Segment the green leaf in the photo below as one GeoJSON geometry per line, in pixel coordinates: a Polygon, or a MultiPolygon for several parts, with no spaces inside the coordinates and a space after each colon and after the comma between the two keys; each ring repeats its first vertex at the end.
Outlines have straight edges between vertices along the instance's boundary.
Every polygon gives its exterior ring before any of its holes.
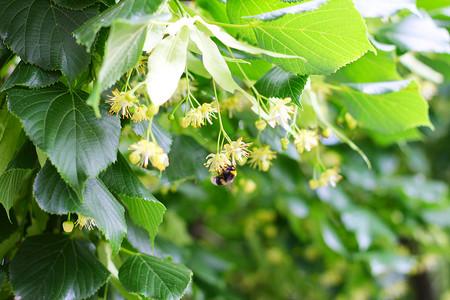
{"type": "Polygon", "coordinates": [[[30,170],[35,169],[38,165],[37,157],[34,145],[28,140],[22,147],[18,153],[8,166],[8,170],[0,176],[0,202],[4,206],[9,218],[9,211],[13,204],[15,199],[22,187],[23,181],[30,172],[30,170]]]}
{"type": "Polygon", "coordinates": [[[396,58],[394,52],[377,51],[377,54],[370,52],[367,53],[362,57],[356,61],[349,64],[339,70],[327,78],[329,80],[335,80],[341,82],[352,82],[359,83],[378,82],[400,80],[402,79],[397,70],[396,58]]]}
{"type": "Polygon", "coordinates": [[[304,87],[307,82],[308,76],[301,76],[290,74],[286,72],[282,69],[276,66],[270,70],[266,73],[256,82],[255,87],[260,93],[268,97],[274,97],[283,98],[290,97],[295,104],[301,108],[300,98],[304,87]]]}
{"type": "Polygon", "coordinates": [[[100,93],[114,84],[123,74],[136,65],[142,53],[142,49],[146,34],[147,25],[145,24],[132,25],[124,22],[116,21],[112,26],[106,45],[105,54],[99,74],[94,88],[87,101],[88,104],[93,107],[97,117],[100,117],[99,105],[100,93]]]}
{"type": "Polygon", "coordinates": [[[189,38],[189,32],[186,26],[183,26],[176,35],[170,35],[161,41],[154,49],[148,60],[148,73],[145,81],[148,94],[153,104],[160,106],[170,99],[177,87],[180,79],[185,70],[186,64],[186,55],[189,38]]]}
{"type": "Polygon", "coordinates": [[[113,24],[116,19],[129,20],[136,18],[141,18],[147,15],[151,15],[156,12],[158,8],[165,0],[145,0],[141,1],[131,0],[124,0],[107,9],[97,16],[91,19],[73,33],[78,42],[84,45],[89,49],[94,41],[97,33],[102,27],[107,27],[113,24]]]}
{"type": "Polygon", "coordinates": [[[41,235],[27,238],[23,243],[12,261],[10,267],[10,282],[13,288],[15,295],[24,299],[75,299],[86,298],[92,295],[106,282],[110,275],[109,271],[101,264],[93,254],[91,249],[92,245],[85,240],[77,239],[72,239],[68,236],[60,235],[41,235]]]}
{"type": "Polygon", "coordinates": [[[0,244],[2,243],[10,237],[19,227],[13,213],[12,214],[12,218],[9,216],[6,210],[0,207],[0,228],[3,228],[0,232],[0,244]]]}
{"type": "Polygon", "coordinates": [[[274,0],[269,0],[262,2],[256,2],[248,0],[228,0],[227,5],[227,13],[232,23],[244,25],[249,23],[249,28],[239,28],[238,32],[251,42],[256,43],[262,48],[276,52],[303,57],[308,61],[292,58],[287,59],[281,58],[271,58],[271,61],[281,67],[286,71],[293,74],[329,74],[348,63],[355,60],[369,50],[374,50],[367,38],[365,24],[358,11],[354,8],[351,0],[330,0],[315,10],[298,14],[286,14],[276,20],[256,23],[253,19],[243,17],[257,15],[280,9],[292,7],[294,5],[274,0]]]}
{"type": "Polygon", "coordinates": [[[120,245],[126,232],[126,226],[123,207],[109,191],[101,180],[97,178],[91,178],[87,181],[83,195],[84,202],[81,202],[77,195],[63,179],[59,175],[54,166],[48,160],[37,176],[33,188],[33,192],[37,202],[42,210],[55,214],[77,213],[94,219],[97,226],[111,243],[114,256],[120,249],[120,245]]]}
{"type": "Polygon", "coordinates": [[[133,172],[125,158],[119,152],[118,156],[118,160],[103,173],[99,176],[108,188],[115,193],[118,194],[127,206],[129,214],[134,223],[141,226],[146,229],[149,233],[152,244],[155,237],[159,226],[163,219],[163,215],[166,209],[163,204],[159,202],[141,182],[133,172]]]}
{"type": "Polygon", "coordinates": [[[86,105],[85,100],[89,95],[82,91],[69,91],[63,86],[54,86],[36,90],[32,90],[17,88],[11,89],[8,94],[9,106],[10,110],[20,118],[27,134],[37,146],[47,154],[66,182],[70,184],[79,195],[86,180],[90,177],[95,176],[115,160],[119,142],[120,128],[120,123],[118,119],[104,111],[102,119],[97,119],[91,109],[86,105]]]}
{"type": "Polygon", "coordinates": [[[381,133],[376,131],[369,131],[369,134],[375,142],[376,141],[380,146],[386,147],[396,143],[403,143],[422,140],[423,137],[421,133],[418,128],[411,128],[404,131],[397,132],[392,134],[381,133]]]}
{"type": "Polygon", "coordinates": [[[393,133],[406,130],[418,126],[424,126],[433,127],[429,120],[428,111],[428,104],[419,94],[416,82],[411,82],[406,89],[381,95],[370,95],[354,90],[348,88],[336,93],[339,99],[343,102],[350,113],[358,122],[362,127],[385,133],[393,133]]]}
{"type": "Polygon", "coordinates": [[[65,8],[78,10],[83,9],[87,7],[92,5],[98,1],[96,0],[52,0],[54,3],[60,6],[65,8]]]}
{"type": "Polygon", "coordinates": [[[141,294],[149,298],[160,300],[171,300],[179,299],[183,296],[192,276],[192,272],[183,265],[144,254],[131,256],[119,269],[119,278],[121,282],[128,291],[141,294]]]}
{"type": "Polygon", "coordinates": [[[23,61],[37,65],[47,70],[61,70],[71,82],[84,71],[90,61],[90,56],[81,45],[78,45],[71,33],[89,19],[98,14],[95,8],[89,7],[82,10],[72,10],[53,5],[50,0],[0,0],[0,7],[4,8],[0,14],[0,35],[8,47],[20,56],[23,61]]]}
{"type": "Polygon", "coordinates": [[[3,159],[0,159],[0,176],[5,171],[10,161],[13,157],[18,148],[20,147],[24,140],[24,137],[22,131],[22,127],[18,118],[17,118],[6,109],[0,109],[0,157],[3,159]]]}
{"type": "Polygon", "coordinates": [[[376,1],[368,0],[354,0],[355,8],[360,12],[363,17],[368,18],[377,18],[382,17],[389,16],[394,14],[400,10],[405,9],[409,10],[420,17],[421,15],[416,6],[416,0],[394,0],[396,1],[388,0],[380,0],[376,1]]]}
{"type": "Polygon", "coordinates": [[[414,15],[408,17],[395,24],[387,26],[379,30],[376,36],[381,42],[394,43],[400,50],[407,51],[411,50],[414,51],[427,52],[450,53],[450,35],[446,29],[438,27],[431,18],[423,11],[423,17],[420,18],[414,15]]]}
{"type": "Polygon", "coordinates": [[[17,66],[4,84],[1,88],[0,91],[3,91],[15,86],[23,86],[31,88],[39,88],[48,86],[53,84],[58,81],[61,75],[60,72],[54,71],[46,71],[39,67],[34,65],[26,64],[21,61],[17,66]]]}
{"type": "Polygon", "coordinates": [[[184,135],[179,135],[174,138],[171,151],[169,154],[169,159],[170,163],[165,172],[168,178],[171,182],[181,179],[190,178],[196,178],[199,180],[203,180],[209,176],[208,170],[203,165],[206,161],[207,151],[191,137],[184,135]]]}

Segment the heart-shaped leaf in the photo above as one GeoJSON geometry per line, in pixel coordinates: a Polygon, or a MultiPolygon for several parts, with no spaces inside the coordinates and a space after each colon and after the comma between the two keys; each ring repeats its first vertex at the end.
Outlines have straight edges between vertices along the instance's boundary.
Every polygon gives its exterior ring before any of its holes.
{"type": "Polygon", "coordinates": [[[102,265],[92,253],[91,246],[86,240],[76,239],[72,239],[68,236],[60,235],[40,235],[27,238],[23,243],[16,254],[10,265],[10,281],[16,296],[26,299],[76,299],[87,298],[93,294],[106,282],[110,275],[109,271],[102,265]]]}
{"type": "Polygon", "coordinates": [[[31,90],[19,88],[13,88],[8,92],[9,106],[10,110],[20,118],[26,132],[34,143],[47,154],[62,176],[76,191],[80,195],[85,182],[90,177],[95,176],[115,160],[119,142],[120,128],[120,123],[118,119],[104,111],[101,119],[96,118],[91,108],[86,105],[85,100],[89,95],[82,91],[71,91],[63,86],[53,86],[37,90],[31,90]]]}

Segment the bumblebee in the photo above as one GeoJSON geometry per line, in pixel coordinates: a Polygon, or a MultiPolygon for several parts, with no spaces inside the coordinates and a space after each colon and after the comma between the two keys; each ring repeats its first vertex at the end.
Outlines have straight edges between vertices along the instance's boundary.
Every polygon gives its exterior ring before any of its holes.
{"type": "Polygon", "coordinates": [[[234,178],[236,177],[237,173],[235,166],[231,165],[227,165],[225,169],[224,167],[221,172],[220,171],[218,175],[211,178],[211,182],[215,185],[222,186],[220,185],[225,185],[230,183],[233,182],[234,178]]]}

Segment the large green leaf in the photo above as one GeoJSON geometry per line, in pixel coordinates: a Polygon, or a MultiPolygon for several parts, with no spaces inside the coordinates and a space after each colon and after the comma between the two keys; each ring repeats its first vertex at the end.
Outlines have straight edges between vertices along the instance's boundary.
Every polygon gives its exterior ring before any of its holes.
{"type": "Polygon", "coordinates": [[[23,86],[31,88],[39,88],[48,86],[54,84],[61,76],[60,72],[54,71],[46,71],[37,66],[26,64],[21,61],[17,66],[4,84],[1,88],[0,91],[3,91],[15,86],[23,86]]]}
{"type": "Polygon", "coordinates": [[[73,33],[78,42],[90,48],[95,39],[97,32],[103,27],[107,27],[113,24],[116,19],[130,20],[134,18],[141,18],[146,15],[151,15],[156,12],[158,8],[164,0],[124,0],[107,9],[97,16],[91,19],[73,33]]]}
{"type": "Polygon", "coordinates": [[[163,204],[159,202],[141,182],[133,172],[125,158],[119,153],[118,156],[118,160],[103,173],[100,176],[106,186],[114,192],[118,194],[127,206],[130,217],[135,223],[143,227],[149,232],[150,237],[152,244],[156,234],[157,230],[162,221],[164,213],[166,209],[163,204]]]}
{"type": "Polygon", "coordinates": [[[10,267],[10,282],[13,288],[15,295],[24,299],[77,299],[86,298],[92,295],[106,282],[110,275],[109,271],[101,264],[93,254],[91,249],[92,245],[85,240],[77,239],[72,239],[68,236],[60,235],[40,235],[27,238],[23,243],[12,261],[10,267]]]}
{"type": "Polygon", "coordinates": [[[352,0],[331,0],[322,5],[318,9],[298,14],[286,14],[272,21],[260,22],[254,22],[255,19],[242,17],[257,15],[296,5],[275,0],[269,0],[262,2],[257,2],[249,0],[228,0],[227,5],[227,13],[232,23],[245,25],[249,23],[249,28],[239,28],[238,32],[251,42],[256,43],[262,48],[280,53],[304,57],[307,61],[297,58],[271,58],[271,60],[286,71],[293,74],[329,74],[346,64],[357,59],[367,51],[373,49],[367,38],[364,21],[353,5],[352,0]]]}
{"type": "Polygon", "coordinates": [[[62,7],[64,7],[70,9],[82,9],[91,5],[97,2],[97,0],[52,0],[53,2],[62,7]]]}
{"type": "Polygon", "coordinates": [[[74,10],[63,8],[53,4],[50,0],[0,0],[0,7],[4,8],[0,14],[0,35],[8,47],[20,56],[23,61],[37,65],[47,70],[60,70],[72,81],[83,72],[89,63],[90,56],[81,45],[77,44],[71,33],[89,19],[93,17],[97,14],[97,10],[93,7],[89,7],[82,10],[74,10]]]}
{"type": "Polygon", "coordinates": [[[5,171],[10,161],[13,157],[18,147],[20,147],[24,140],[24,136],[22,132],[22,127],[19,120],[5,108],[0,111],[0,171],[0,175],[5,171]]]}
{"type": "Polygon", "coordinates": [[[174,300],[179,299],[183,296],[192,276],[192,272],[183,265],[144,254],[131,256],[121,267],[119,271],[119,278],[121,282],[128,291],[145,295],[146,297],[158,300],[174,300]]]}
{"type": "Polygon", "coordinates": [[[283,98],[290,97],[295,104],[301,107],[300,98],[301,94],[309,76],[301,76],[290,74],[286,72],[282,69],[276,66],[270,70],[266,73],[256,82],[255,87],[260,93],[268,97],[274,97],[283,98]]]}
{"type": "Polygon", "coordinates": [[[340,100],[344,103],[348,110],[361,126],[366,128],[385,133],[393,133],[406,130],[413,127],[422,126],[432,127],[428,114],[428,104],[419,94],[416,82],[411,82],[406,89],[395,92],[379,95],[371,95],[348,88],[345,88],[341,91],[336,93],[340,100]]]}
{"type": "Polygon", "coordinates": [[[450,35],[446,29],[438,27],[434,21],[423,11],[423,17],[419,17],[412,15],[403,19],[399,22],[380,29],[376,36],[380,41],[395,44],[400,49],[406,51],[410,50],[414,51],[427,52],[450,53],[450,35]]]}
{"type": "Polygon", "coordinates": [[[104,111],[102,119],[97,119],[92,111],[84,101],[89,95],[82,91],[69,91],[63,86],[54,86],[36,90],[17,88],[11,89],[8,94],[10,110],[19,117],[27,133],[35,144],[47,154],[62,176],[76,191],[80,195],[84,184],[87,179],[96,175],[115,160],[119,141],[120,129],[120,124],[118,119],[104,111]]]}
{"type": "Polygon", "coordinates": [[[77,213],[94,219],[98,228],[102,230],[111,243],[114,255],[118,252],[123,238],[126,233],[126,226],[123,207],[108,190],[101,180],[97,178],[91,178],[87,181],[83,195],[84,202],[81,202],[77,195],[65,182],[59,175],[54,166],[48,160],[36,177],[33,189],[35,198],[41,209],[50,213],[57,214],[77,213]]]}
{"type": "Polygon", "coordinates": [[[106,45],[105,54],[99,74],[94,88],[87,101],[88,104],[93,107],[97,117],[100,117],[99,105],[100,95],[104,90],[111,86],[126,72],[131,68],[135,66],[142,53],[142,49],[146,34],[147,28],[147,24],[139,24],[135,25],[126,23],[124,22],[116,21],[112,26],[106,45]]]}
{"type": "Polygon", "coordinates": [[[170,164],[166,170],[165,173],[170,181],[174,181],[187,178],[196,178],[199,180],[205,179],[209,174],[207,169],[203,165],[206,161],[207,151],[191,137],[183,135],[175,136],[172,146],[172,149],[169,155],[170,164]]]}

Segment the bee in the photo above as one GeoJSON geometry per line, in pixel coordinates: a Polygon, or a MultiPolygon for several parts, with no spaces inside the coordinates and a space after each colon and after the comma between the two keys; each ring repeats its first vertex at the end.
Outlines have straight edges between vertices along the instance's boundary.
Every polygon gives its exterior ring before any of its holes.
{"type": "Polygon", "coordinates": [[[227,165],[226,167],[222,169],[222,170],[218,175],[211,178],[211,182],[215,185],[222,186],[220,185],[225,185],[230,183],[233,182],[233,181],[237,174],[237,172],[234,165],[227,165]]]}

